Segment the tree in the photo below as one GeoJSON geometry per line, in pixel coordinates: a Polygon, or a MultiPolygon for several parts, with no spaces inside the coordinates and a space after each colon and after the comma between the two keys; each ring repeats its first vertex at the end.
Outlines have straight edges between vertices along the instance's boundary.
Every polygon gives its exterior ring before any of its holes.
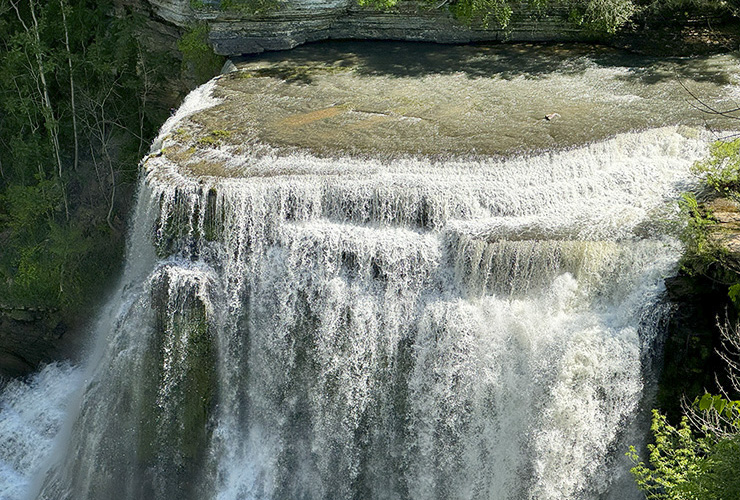
{"type": "Polygon", "coordinates": [[[139,160],[172,104],[153,104],[163,99],[155,93],[172,65],[172,56],[143,47],[139,34],[144,23],[137,15],[114,18],[111,0],[92,2],[88,0],[0,0],[0,71],[8,77],[0,79],[0,244],[0,294],[5,305],[60,309],[70,317],[116,267],[122,253],[125,216],[131,196],[122,197],[120,193],[133,191],[139,160]]]}

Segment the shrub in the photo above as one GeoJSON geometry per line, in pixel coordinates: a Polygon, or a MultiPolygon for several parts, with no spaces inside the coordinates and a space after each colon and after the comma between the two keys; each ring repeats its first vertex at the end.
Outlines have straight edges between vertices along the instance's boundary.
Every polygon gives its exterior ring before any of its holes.
{"type": "Polygon", "coordinates": [[[692,166],[692,171],[700,177],[702,181],[719,193],[725,196],[738,197],[737,191],[740,190],[740,138],[730,141],[717,141],[711,145],[709,157],[702,161],[697,162],[692,166]]]}

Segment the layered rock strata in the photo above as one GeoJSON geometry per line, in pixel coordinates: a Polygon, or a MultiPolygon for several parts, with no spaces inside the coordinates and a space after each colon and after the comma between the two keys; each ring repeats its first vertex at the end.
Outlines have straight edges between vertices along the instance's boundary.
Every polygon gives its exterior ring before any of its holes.
{"type": "Polygon", "coordinates": [[[207,21],[210,30],[209,38],[215,52],[222,55],[233,55],[289,49],[307,42],[330,39],[363,39],[421,41],[445,43],[463,43],[481,41],[562,41],[584,39],[587,33],[566,21],[568,13],[562,10],[539,13],[525,6],[513,14],[511,25],[502,29],[495,21],[488,24],[479,22],[468,24],[455,19],[446,7],[435,8],[423,2],[413,1],[402,2],[398,7],[384,11],[359,7],[354,0],[289,0],[274,12],[257,16],[219,9],[218,2],[210,2],[194,8],[189,0],[149,0],[156,13],[168,22],[181,26],[207,21]]]}

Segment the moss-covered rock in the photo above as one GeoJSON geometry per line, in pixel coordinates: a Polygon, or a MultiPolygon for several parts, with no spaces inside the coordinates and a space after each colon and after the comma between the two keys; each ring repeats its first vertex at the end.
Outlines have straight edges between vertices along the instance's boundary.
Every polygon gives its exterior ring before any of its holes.
{"type": "Polygon", "coordinates": [[[216,385],[216,351],[213,331],[206,306],[193,288],[181,289],[171,286],[171,278],[164,273],[152,289],[152,305],[155,309],[155,323],[143,367],[145,380],[140,398],[140,418],[138,442],[138,465],[150,479],[153,492],[179,490],[185,497],[192,494],[191,488],[204,466],[205,452],[211,435],[210,416],[215,401],[216,385]]]}
{"type": "Polygon", "coordinates": [[[668,324],[663,356],[663,366],[659,383],[656,407],[673,422],[678,422],[682,414],[682,401],[691,402],[694,398],[707,392],[714,393],[718,392],[717,379],[724,380],[724,364],[717,351],[721,346],[721,338],[717,322],[733,311],[727,292],[728,286],[701,274],[690,275],[685,272],[680,275],[666,280],[668,298],[675,304],[675,310],[668,324]]]}

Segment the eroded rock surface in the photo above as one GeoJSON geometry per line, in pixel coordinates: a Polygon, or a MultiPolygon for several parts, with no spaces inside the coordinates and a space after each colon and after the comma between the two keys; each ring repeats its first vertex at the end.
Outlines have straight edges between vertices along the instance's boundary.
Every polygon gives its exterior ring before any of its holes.
{"type": "Polygon", "coordinates": [[[186,26],[195,22],[208,22],[210,29],[209,37],[216,53],[224,55],[234,55],[292,48],[307,42],[330,39],[365,39],[422,41],[446,43],[462,43],[476,41],[560,41],[585,39],[585,31],[567,23],[567,11],[553,11],[546,15],[524,7],[514,14],[512,23],[505,29],[493,22],[488,25],[480,23],[467,24],[455,19],[446,8],[431,8],[423,2],[401,2],[398,7],[385,11],[360,7],[352,0],[291,0],[282,4],[278,11],[257,16],[219,9],[217,3],[207,2],[195,9],[190,0],[149,0],[156,13],[164,19],[179,26],[186,26]]]}
{"type": "Polygon", "coordinates": [[[740,204],[735,200],[728,198],[718,198],[706,204],[706,208],[712,215],[717,224],[710,229],[710,236],[714,241],[728,252],[731,259],[737,269],[740,269],[740,204]]]}

